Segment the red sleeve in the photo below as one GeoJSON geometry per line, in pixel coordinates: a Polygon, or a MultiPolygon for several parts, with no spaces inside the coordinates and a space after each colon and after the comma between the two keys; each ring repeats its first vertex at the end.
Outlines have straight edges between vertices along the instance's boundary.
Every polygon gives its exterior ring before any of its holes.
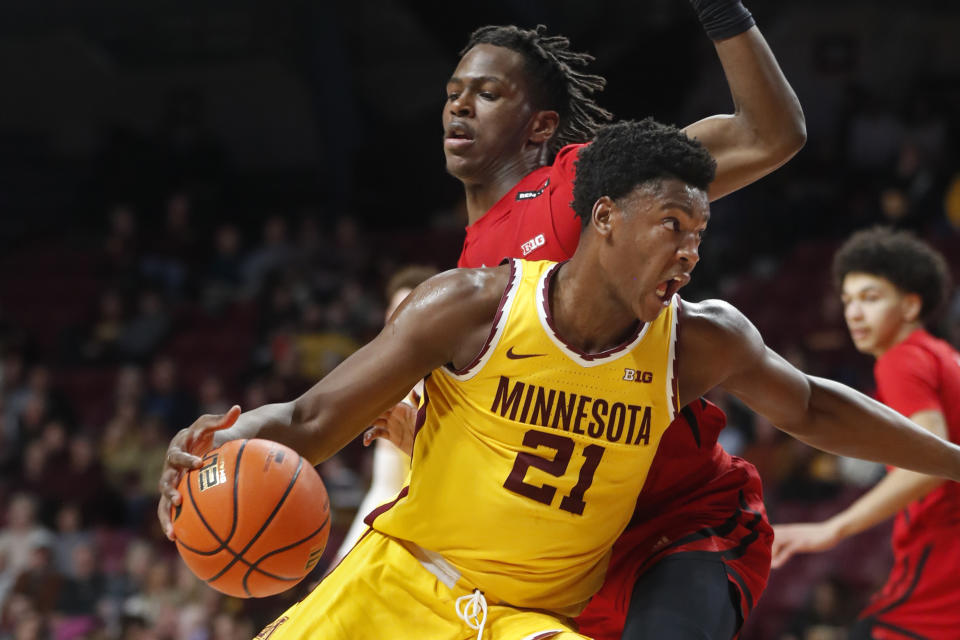
{"type": "Polygon", "coordinates": [[[556,236],[567,255],[572,255],[578,244],[582,228],[582,221],[574,212],[572,207],[573,195],[573,188],[576,172],[575,164],[581,149],[586,146],[584,143],[564,146],[556,156],[550,178],[553,183],[551,191],[551,208],[554,213],[553,218],[553,225],[556,236]]]}
{"type": "Polygon", "coordinates": [[[876,380],[878,397],[883,403],[907,417],[924,410],[943,410],[938,391],[939,370],[936,358],[923,348],[909,344],[901,344],[887,352],[877,360],[874,371],[876,380]]]}

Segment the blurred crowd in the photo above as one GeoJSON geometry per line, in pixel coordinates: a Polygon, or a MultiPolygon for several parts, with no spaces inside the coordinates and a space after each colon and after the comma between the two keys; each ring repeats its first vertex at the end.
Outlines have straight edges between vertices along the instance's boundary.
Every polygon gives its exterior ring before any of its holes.
{"type": "MultiPolygon", "coordinates": [[[[388,276],[412,251],[397,249],[395,232],[362,229],[354,217],[293,208],[238,222],[197,194],[188,182],[151,202],[105,201],[100,229],[80,229],[73,238],[44,237],[2,258],[0,333],[0,640],[99,638],[218,640],[248,638],[306,591],[323,572],[366,488],[370,457],[356,442],[321,467],[336,516],[326,558],[306,582],[284,595],[263,602],[228,599],[198,582],[178,559],[174,546],[161,535],[155,519],[156,484],[169,438],[202,414],[290,399],[321,378],[381,327],[384,302],[379,291],[388,276]]],[[[812,136],[807,149],[783,171],[716,204],[702,264],[688,297],[722,296],[744,309],[778,351],[806,370],[870,389],[869,361],[852,350],[828,275],[833,247],[850,230],[879,222],[914,229],[945,250],[955,269],[960,268],[960,165],[957,154],[960,96],[922,88],[902,104],[887,105],[861,88],[851,88],[838,129],[829,136],[812,136]]],[[[818,558],[798,559],[774,575],[744,637],[787,640],[839,640],[858,605],[885,574],[886,540],[879,530],[818,558]]],[[[878,478],[883,469],[817,453],[788,438],[724,396],[716,396],[731,418],[724,445],[761,468],[772,521],[817,518],[836,511],[878,478]]],[[[441,249],[425,241],[414,247],[418,262],[447,267],[461,235],[424,230],[449,245],[441,249]]],[[[960,339],[960,294],[944,315],[940,334],[960,339]]]]}

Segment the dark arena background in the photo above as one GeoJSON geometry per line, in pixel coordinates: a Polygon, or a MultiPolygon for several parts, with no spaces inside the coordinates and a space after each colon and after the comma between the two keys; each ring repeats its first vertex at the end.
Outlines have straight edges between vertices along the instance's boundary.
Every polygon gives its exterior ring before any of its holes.
{"type": "MultiPolygon", "coordinates": [[[[719,62],[690,5],[682,0],[500,0],[452,5],[384,0],[4,1],[0,11],[0,638],[248,639],[320,579],[367,487],[372,453],[355,443],[319,468],[332,497],[334,528],[325,557],[307,580],[283,595],[253,602],[226,598],[195,581],[156,521],[157,481],[169,438],[198,415],[293,398],[377,332],[383,320],[383,283],[395,269],[410,262],[452,268],[459,253],[465,222],[462,187],[443,171],[440,118],[445,83],[471,30],[486,23],[545,24],[597,58],[593,70],[609,79],[599,102],[623,119],[648,116],[679,125],[733,109],[719,62]]],[[[871,391],[871,360],[853,350],[828,272],[833,250],[853,230],[880,223],[913,230],[943,250],[956,273],[960,264],[960,5],[942,2],[746,0],[804,108],[809,139],[800,154],[769,177],[715,203],[701,263],[685,298],[726,298],[747,313],[775,349],[803,369],[871,391]]],[[[797,557],[775,572],[742,636],[746,639],[838,640],[890,568],[889,527],[877,527],[824,554],[797,557]]],[[[821,520],[848,504],[883,475],[881,467],[819,453],[783,435],[724,395],[715,396],[730,418],[722,443],[760,468],[771,522],[821,520]]],[[[956,294],[936,327],[938,335],[960,342],[960,300],[956,294]]]]}

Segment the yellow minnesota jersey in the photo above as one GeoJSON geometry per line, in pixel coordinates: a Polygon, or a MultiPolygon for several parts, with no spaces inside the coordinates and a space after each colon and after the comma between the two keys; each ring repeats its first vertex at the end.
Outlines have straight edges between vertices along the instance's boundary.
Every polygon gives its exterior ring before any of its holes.
{"type": "Polygon", "coordinates": [[[611,547],[628,523],[662,435],[676,414],[675,354],[678,297],[651,324],[640,324],[625,344],[602,353],[586,354],[565,343],[555,330],[547,301],[557,263],[514,260],[510,279],[487,344],[472,364],[461,370],[438,368],[427,378],[414,445],[410,485],[390,507],[371,514],[373,529],[416,545],[436,559],[437,554],[490,599],[525,608],[547,609],[564,615],[576,615],[602,584],[611,547]]]}

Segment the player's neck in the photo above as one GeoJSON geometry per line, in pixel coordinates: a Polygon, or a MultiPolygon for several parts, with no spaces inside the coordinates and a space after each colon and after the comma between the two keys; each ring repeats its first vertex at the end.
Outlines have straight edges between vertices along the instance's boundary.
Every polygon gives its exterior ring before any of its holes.
{"type": "Polygon", "coordinates": [[[522,180],[533,171],[541,166],[533,156],[527,157],[522,154],[511,160],[504,162],[493,168],[485,175],[474,179],[461,179],[465,190],[468,224],[472,224],[481,218],[522,180]]]}
{"type": "Polygon", "coordinates": [[[597,286],[595,278],[586,278],[574,260],[561,266],[551,282],[548,302],[556,329],[566,342],[575,346],[585,353],[599,353],[621,345],[635,332],[639,321],[633,311],[619,302],[611,293],[597,286]]]}
{"type": "Polygon", "coordinates": [[[879,358],[888,351],[904,341],[915,331],[923,326],[921,322],[904,323],[894,335],[893,339],[887,344],[880,346],[873,350],[872,354],[875,358],[879,358]]]}

